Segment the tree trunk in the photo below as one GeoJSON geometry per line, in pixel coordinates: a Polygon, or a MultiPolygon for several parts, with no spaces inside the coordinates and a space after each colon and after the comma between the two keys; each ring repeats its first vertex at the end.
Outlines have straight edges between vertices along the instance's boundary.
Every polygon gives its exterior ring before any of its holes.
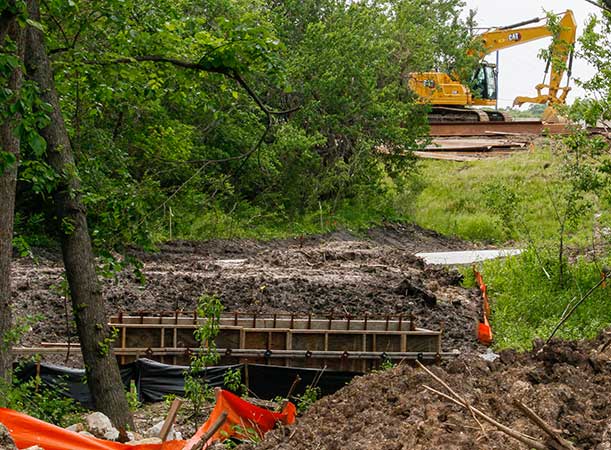
{"type": "MultiPolygon", "coordinates": [[[[12,327],[11,306],[11,291],[10,268],[11,264],[15,195],[20,141],[15,132],[15,126],[20,117],[9,114],[4,122],[0,124],[0,151],[12,154],[16,160],[0,173],[0,226],[0,379],[10,380],[12,361],[11,348],[13,344],[7,335],[12,327]]],[[[17,55],[21,59],[23,55],[24,31],[18,24],[15,17],[8,18],[4,12],[0,21],[0,45],[4,46],[7,35],[15,44],[17,55]]],[[[21,87],[22,77],[21,68],[16,68],[8,77],[7,88],[17,94],[21,87]]],[[[3,105],[3,109],[9,106],[3,105]]]]}
{"type": "MultiPolygon", "coordinates": [[[[55,203],[63,257],[81,349],[85,365],[88,385],[96,408],[108,416],[118,429],[134,428],[117,362],[112,350],[113,337],[107,321],[90,238],[87,225],[85,208],[82,202],[80,181],[77,173],[71,145],[61,112],[51,66],[44,44],[42,31],[30,26],[27,31],[25,63],[27,76],[34,80],[40,88],[42,100],[51,104],[50,125],[40,132],[47,142],[46,161],[61,177],[60,184],[53,195],[55,203]]],[[[39,22],[40,16],[37,0],[27,0],[30,18],[39,22]]]]}

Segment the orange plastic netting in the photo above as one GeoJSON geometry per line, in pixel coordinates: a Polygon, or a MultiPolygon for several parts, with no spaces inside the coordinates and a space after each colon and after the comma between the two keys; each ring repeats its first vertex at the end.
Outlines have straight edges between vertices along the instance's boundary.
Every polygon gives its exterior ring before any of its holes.
{"type": "Polygon", "coordinates": [[[254,405],[227,391],[218,390],[216,396],[216,404],[208,419],[196,433],[187,443],[183,450],[191,450],[201,439],[223,413],[227,411],[227,418],[221,427],[207,442],[203,449],[208,447],[214,440],[223,440],[229,437],[247,438],[254,433],[259,436],[263,435],[274,427],[277,422],[281,422],[285,424],[291,424],[295,421],[296,411],[295,405],[289,402],[281,412],[274,412],[254,405]]]}
{"type": "Polygon", "coordinates": [[[133,446],[85,436],[62,428],[9,409],[0,408],[0,422],[6,426],[17,447],[23,449],[37,445],[47,450],[175,450],[182,450],[185,445],[186,441],[169,441],[162,444],[149,444],[133,446]]]}
{"type": "Polygon", "coordinates": [[[183,440],[169,441],[159,444],[146,444],[134,446],[119,443],[85,436],[62,428],[9,409],[0,408],[0,422],[6,426],[19,449],[23,449],[37,445],[47,450],[191,450],[223,413],[227,411],[227,418],[221,428],[209,439],[204,448],[208,447],[214,440],[223,440],[231,436],[239,438],[247,438],[254,433],[260,437],[273,428],[278,421],[287,424],[294,423],[297,408],[291,403],[287,403],[282,412],[273,412],[254,405],[226,391],[218,390],[216,397],[216,404],[208,419],[197,432],[188,442],[183,440]]]}

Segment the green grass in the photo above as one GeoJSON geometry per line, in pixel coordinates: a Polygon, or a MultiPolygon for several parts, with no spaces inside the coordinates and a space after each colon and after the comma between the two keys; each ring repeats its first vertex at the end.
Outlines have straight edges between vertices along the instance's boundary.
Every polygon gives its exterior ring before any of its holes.
{"type": "MultiPolygon", "coordinates": [[[[435,230],[443,234],[486,243],[502,244],[508,241],[528,242],[530,236],[534,241],[547,240],[557,234],[558,223],[555,218],[551,197],[557,197],[557,183],[561,182],[558,164],[549,148],[539,146],[534,153],[522,152],[505,159],[491,159],[469,162],[459,162],[428,160],[422,162],[421,169],[424,188],[415,205],[413,212],[413,220],[422,227],[435,230]],[[515,209],[515,213],[508,218],[501,211],[515,209]]],[[[590,237],[593,224],[591,215],[585,215],[571,229],[569,243],[576,245],[586,245],[590,237]]]]}
{"type": "MultiPolygon", "coordinates": [[[[591,196],[592,208],[578,215],[568,228],[565,244],[569,247],[564,256],[570,256],[563,284],[559,280],[558,244],[559,240],[559,225],[554,208],[554,202],[561,212],[564,206],[563,197],[567,184],[562,176],[560,159],[548,146],[538,146],[534,152],[521,152],[505,159],[491,159],[469,162],[459,162],[426,160],[421,165],[423,189],[413,211],[413,219],[422,227],[433,229],[443,234],[500,246],[511,245],[529,248],[522,256],[485,262],[480,268],[489,287],[492,311],[491,321],[497,349],[509,348],[529,349],[534,338],[547,339],[570,302],[579,298],[599,281],[602,264],[611,262],[609,255],[600,256],[598,261],[587,260],[576,256],[591,248],[594,228],[610,223],[610,213],[591,196]],[[549,279],[542,268],[550,274],[549,279]]],[[[556,335],[568,339],[592,338],[611,323],[611,296],[608,288],[596,290],[577,310],[556,335]]],[[[474,282],[467,276],[465,286],[471,286],[474,282]]]]}
{"type": "MultiPolygon", "coordinates": [[[[600,281],[601,269],[605,262],[609,263],[611,258],[593,263],[580,258],[570,265],[563,288],[559,283],[557,265],[554,260],[548,257],[552,255],[542,252],[542,261],[551,277],[547,278],[534,252],[530,249],[522,255],[505,259],[488,261],[483,264],[482,270],[491,300],[492,315],[491,322],[495,339],[494,344],[497,349],[509,348],[528,349],[532,347],[532,341],[536,338],[547,339],[569,304],[582,298],[588,290],[600,281]]],[[[593,338],[603,329],[611,325],[611,286],[606,288],[598,288],[577,308],[575,312],[559,330],[555,336],[567,339],[593,338]]]]}

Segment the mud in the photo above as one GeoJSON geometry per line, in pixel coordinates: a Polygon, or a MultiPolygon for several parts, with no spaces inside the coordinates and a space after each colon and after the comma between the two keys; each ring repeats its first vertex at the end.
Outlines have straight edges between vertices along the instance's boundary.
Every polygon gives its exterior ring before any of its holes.
{"type": "MultiPolygon", "coordinates": [[[[393,369],[360,377],[335,394],[319,400],[292,426],[274,430],[257,446],[242,444],[241,450],[308,450],[317,449],[334,450],[347,449],[360,450],[377,449],[392,450],[447,449],[528,449],[524,445],[484,422],[482,430],[467,411],[424,389],[424,384],[446,393],[444,388],[421,369],[403,365],[393,369]]],[[[543,350],[538,343],[533,351],[521,355],[511,351],[503,352],[497,360],[489,363],[474,355],[431,369],[473,406],[513,429],[529,435],[551,446],[547,436],[512,404],[516,399],[530,407],[548,424],[555,428],[579,449],[611,449],[611,346],[604,347],[611,339],[611,335],[607,334],[592,342],[554,342],[543,350]]]]}
{"type": "MultiPolygon", "coordinates": [[[[471,350],[475,347],[474,332],[477,316],[477,292],[460,287],[461,274],[438,267],[429,267],[413,255],[419,251],[454,250],[472,248],[470,244],[412,226],[390,225],[374,229],[360,236],[344,231],[321,236],[263,242],[246,240],[216,240],[204,242],[179,241],[162,245],[156,253],[133,252],[144,264],[145,283],[141,285],[132,272],[123,272],[115,279],[106,279],[102,285],[108,315],[120,312],[193,310],[200,294],[214,294],[220,297],[227,311],[270,313],[288,312],[333,315],[338,318],[347,315],[415,314],[417,326],[436,330],[444,326],[444,350],[471,350]]],[[[45,319],[35,324],[22,343],[30,345],[46,342],[66,342],[70,333],[74,338],[70,304],[61,293],[62,271],[61,262],[57,255],[47,253],[38,256],[35,262],[30,259],[17,259],[13,266],[13,298],[16,316],[43,314],[45,319]]]]}

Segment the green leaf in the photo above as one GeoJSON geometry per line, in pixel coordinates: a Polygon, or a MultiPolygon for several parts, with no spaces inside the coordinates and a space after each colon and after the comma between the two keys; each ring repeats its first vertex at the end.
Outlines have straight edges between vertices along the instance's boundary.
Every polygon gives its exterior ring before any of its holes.
{"type": "Polygon", "coordinates": [[[47,147],[47,143],[38,133],[34,132],[28,135],[28,143],[31,148],[36,156],[39,157],[43,156],[47,147]]]}
{"type": "Polygon", "coordinates": [[[28,18],[27,20],[26,18],[26,23],[36,29],[42,32],[44,32],[44,28],[42,24],[39,22],[28,18]]]}
{"type": "Polygon", "coordinates": [[[14,164],[15,164],[17,160],[15,155],[13,153],[4,151],[0,151],[0,175],[2,175],[5,171],[7,169],[14,164]]]}

